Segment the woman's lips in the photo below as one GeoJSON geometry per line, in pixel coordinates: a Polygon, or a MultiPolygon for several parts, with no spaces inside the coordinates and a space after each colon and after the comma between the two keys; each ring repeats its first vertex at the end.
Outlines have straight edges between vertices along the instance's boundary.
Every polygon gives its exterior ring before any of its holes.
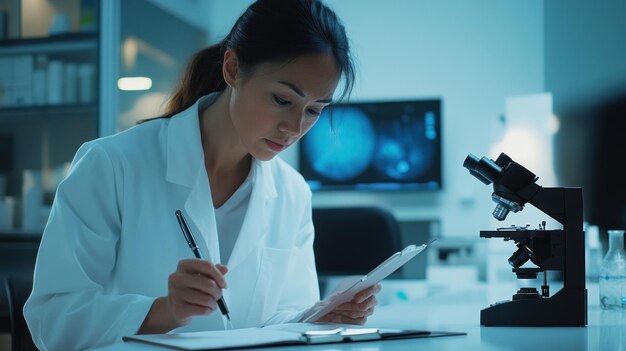
{"type": "Polygon", "coordinates": [[[288,145],[279,143],[268,139],[265,139],[266,142],[270,148],[271,149],[276,152],[279,152],[285,149],[288,145]]]}

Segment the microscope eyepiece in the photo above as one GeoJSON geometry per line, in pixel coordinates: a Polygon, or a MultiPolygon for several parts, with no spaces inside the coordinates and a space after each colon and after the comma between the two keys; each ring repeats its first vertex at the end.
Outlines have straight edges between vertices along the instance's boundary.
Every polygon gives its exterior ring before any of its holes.
{"type": "Polygon", "coordinates": [[[479,172],[476,171],[477,165],[478,167],[479,160],[475,155],[471,154],[469,154],[466,158],[463,164],[463,167],[469,170],[470,174],[476,178],[484,184],[487,185],[491,184],[491,181],[482,176],[479,172]]]}
{"type": "Polygon", "coordinates": [[[499,166],[497,163],[486,157],[479,158],[473,154],[469,154],[464,161],[463,166],[469,170],[471,174],[485,184],[488,185],[495,181],[500,175],[502,173],[503,167],[499,166]]]}
{"type": "Polygon", "coordinates": [[[471,170],[475,169],[480,159],[476,156],[470,153],[466,158],[462,166],[468,169],[471,170]]]}

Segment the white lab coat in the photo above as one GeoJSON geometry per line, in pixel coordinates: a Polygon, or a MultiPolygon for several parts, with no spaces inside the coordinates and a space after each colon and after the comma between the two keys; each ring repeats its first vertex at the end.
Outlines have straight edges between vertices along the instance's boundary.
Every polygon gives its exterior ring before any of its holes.
{"type": "MultiPolygon", "coordinates": [[[[24,313],[36,345],[42,349],[82,349],[121,341],[122,336],[136,333],[156,297],[167,295],[168,276],[175,271],[179,260],[194,257],[173,214],[178,209],[183,210],[204,257],[220,263],[219,245],[208,177],[205,169],[199,129],[199,105],[197,101],[193,106],[170,119],[161,119],[145,123],[118,134],[86,143],[78,150],[67,178],[59,186],[48,223],[43,235],[35,269],[33,291],[24,308],[24,313]]],[[[252,167],[257,167],[248,209],[240,233],[228,262],[227,285],[224,295],[235,329],[297,320],[303,311],[320,299],[313,253],[313,228],[311,216],[311,193],[302,176],[278,157],[268,162],[254,161],[252,167]]],[[[224,317],[217,311],[208,316],[194,317],[190,325],[175,330],[174,332],[224,329],[224,317]]],[[[200,98],[200,109],[213,101],[214,95],[200,98]]]]}

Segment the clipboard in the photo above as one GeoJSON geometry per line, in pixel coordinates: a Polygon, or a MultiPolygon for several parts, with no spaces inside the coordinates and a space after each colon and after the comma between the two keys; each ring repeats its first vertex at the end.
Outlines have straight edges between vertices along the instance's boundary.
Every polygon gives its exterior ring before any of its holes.
{"type": "Polygon", "coordinates": [[[432,239],[429,243],[420,245],[409,245],[402,250],[395,253],[376,267],[366,275],[346,278],[339,284],[334,293],[318,303],[305,312],[300,321],[306,323],[316,322],[320,318],[340,305],[353,299],[357,293],[376,284],[404,265],[410,260],[421,252],[436,239],[432,239]]]}

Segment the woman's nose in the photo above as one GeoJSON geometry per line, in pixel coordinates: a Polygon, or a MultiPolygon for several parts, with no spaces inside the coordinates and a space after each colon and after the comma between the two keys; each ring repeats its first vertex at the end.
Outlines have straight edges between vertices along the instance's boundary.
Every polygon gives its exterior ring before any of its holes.
{"type": "Polygon", "coordinates": [[[300,135],[303,129],[303,116],[296,116],[298,117],[283,120],[279,126],[279,131],[286,133],[292,136],[296,136],[300,135]]]}

